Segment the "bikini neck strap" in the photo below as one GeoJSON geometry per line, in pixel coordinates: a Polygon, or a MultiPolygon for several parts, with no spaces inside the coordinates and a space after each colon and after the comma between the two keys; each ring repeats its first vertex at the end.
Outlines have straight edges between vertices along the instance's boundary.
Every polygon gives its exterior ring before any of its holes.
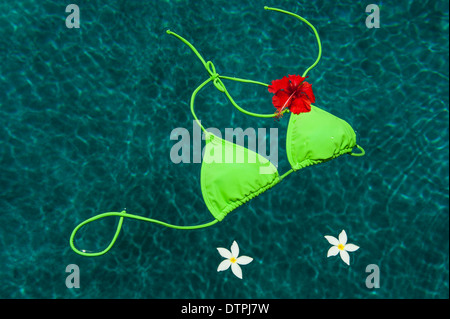
{"type": "MultiPolygon", "coordinates": [[[[264,86],[267,87],[270,85],[257,81],[219,75],[216,71],[215,67],[212,61],[205,61],[205,60],[194,46],[188,41],[174,32],[167,30],[167,34],[172,35],[187,45],[192,50],[202,63],[209,74],[209,78],[199,85],[192,94],[190,102],[191,113],[199,126],[208,136],[209,134],[201,124],[194,111],[194,104],[195,98],[198,92],[209,83],[212,82],[219,91],[225,94],[233,106],[241,112],[247,115],[263,118],[271,118],[277,116],[277,114],[261,114],[248,111],[238,105],[231,96],[222,80],[228,80],[264,86]]],[[[284,10],[265,6],[264,9],[267,10],[275,11],[295,17],[308,25],[314,33],[317,41],[319,51],[318,56],[314,63],[304,71],[302,77],[306,77],[306,74],[318,64],[322,54],[321,42],[317,31],[313,25],[301,16],[284,10]]],[[[283,113],[290,111],[286,109],[283,113]]]]}

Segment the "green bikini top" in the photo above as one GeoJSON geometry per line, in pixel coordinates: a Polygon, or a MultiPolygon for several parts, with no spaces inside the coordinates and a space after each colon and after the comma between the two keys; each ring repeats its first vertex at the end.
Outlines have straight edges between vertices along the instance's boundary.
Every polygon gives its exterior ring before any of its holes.
{"type": "MultiPolygon", "coordinates": [[[[192,115],[204,133],[206,142],[201,171],[201,190],[206,205],[213,216],[215,220],[205,224],[193,226],[181,226],[169,224],[161,221],[127,213],[126,211],[105,213],[97,215],[84,221],[74,228],[70,238],[70,246],[77,253],[84,256],[100,256],[109,251],[114,244],[120,232],[125,217],[150,222],[177,229],[192,229],[205,228],[223,220],[228,213],[277,184],[284,178],[292,172],[308,166],[325,162],[344,154],[355,156],[364,156],[364,151],[356,142],[356,134],[350,125],[345,121],[313,105],[309,112],[297,114],[291,112],[287,131],[286,146],[287,157],[291,167],[289,171],[280,176],[275,166],[264,157],[246,148],[223,139],[207,131],[201,124],[194,111],[194,103],[197,93],[211,81],[217,89],[225,94],[233,105],[240,111],[250,116],[270,118],[277,114],[260,114],[247,111],[236,104],[223,83],[223,79],[266,86],[267,84],[255,81],[219,75],[211,61],[206,62],[196,49],[185,39],[168,29],[167,33],[174,36],[186,44],[197,56],[203,64],[209,74],[209,78],[197,87],[192,94],[190,104],[192,115]],[[77,249],[74,244],[75,235],[80,228],[91,222],[109,216],[119,216],[119,222],[112,240],[108,246],[101,252],[90,252],[77,249]],[[226,154],[241,154],[238,161],[238,156],[231,158],[226,158],[226,154]],[[359,149],[361,153],[352,153],[355,147],[359,149]]],[[[303,73],[302,78],[319,62],[322,50],[319,36],[315,28],[305,19],[290,12],[274,8],[264,7],[265,9],[280,12],[297,18],[311,27],[316,37],[319,49],[319,53],[315,62],[303,73]]],[[[286,108],[283,113],[289,112],[286,108]]]]}

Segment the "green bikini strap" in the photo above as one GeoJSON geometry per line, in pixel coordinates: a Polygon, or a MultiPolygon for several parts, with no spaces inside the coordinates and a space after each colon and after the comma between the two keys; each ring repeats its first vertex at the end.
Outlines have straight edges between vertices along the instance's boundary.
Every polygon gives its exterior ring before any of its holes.
{"type": "Polygon", "coordinates": [[[205,224],[190,226],[181,226],[169,224],[158,220],[152,219],[137,215],[126,213],[126,211],[120,212],[109,212],[100,214],[90,218],[84,221],[74,228],[70,237],[70,245],[71,249],[80,255],[90,257],[100,256],[108,252],[112,247],[115,243],[121,230],[124,218],[130,218],[143,221],[159,224],[170,228],[179,229],[190,230],[203,228],[211,226],[217,223],[218,221],[217,219],[205,224]],[[88,224],[94,221],[110,216],[114,216],[119,217],[119,222],[114,235],[111,241],[107,247],[103,251],[97,252],[88,252],[85,250],[80,250],[75,247],[74,243],[74,239],[79,229],[88,224]]]}
{"type": "Polygon", "coordinates": [[[185,44],[192,50],[202,63],[209,74],[210,77],[196,88],[193,93],[191,97],[191,112],[196,120],[198,124],[205,133],[206,131],[200,123],[197,118],[194,111],[193,103],[198,92],[207,84],[212,81],[214,85],[218,90],[226,95],[233,106],[237,108],[241,112],[251,116],[264,118],[268,118],[275,117],[277,114],[261,114],[248,111],[242,108],[236,103],[227,90],[225,85],[222,80],[223,79],[246,83],[255,84],[263,86],[268,87],[268,85],[262,82],[219,75],[216,71],[215,67],[212,61],[205,61],[204,59],[195,47],[191,43],[181,36],[167,29],[166,33],[175,37],[181,41],[185,44]]]}
{"type": "MultiPolygon", "coordinates": [[[[241,112],[254,117],[267,118],[271,118],[277,116],[277,114],[261,114],[247,111],[238,105],[231,96],[223,83],[222,79],[246,83],[255,84],[267,87],[269,85],[258,81],[218,75],[214,65],[211,60],[206,62],[196,48],[188,41],[174,32],[167,30],[166,33],[175,37],[187,45],[192,50],[202,63],[209,74],[210,78],[205,81],[196,88],[191,97],[191,112],[198,124],[205,133],[206,131],[197,118],[194,111],[193,103],[198,92],[207,84],[212,81],[215,87],[221,92],[225,93],[231,104],[241,112]]],[[[284,10],[265,6],[264,9],[275,11],[295,17],[308,25],[313,30],[318,44],[319,52],[316,61],[303,73],[302,77],[305,77],[308,72],[317,65],[321,57],[322,51],[320,38],[316,29],[312,24],[302,17],[293,13],[284,10]]],[[[290,111],[287,108],[283,113],[290,111]]]]}
{"type": "Polygon", "coordinates": [[[309,26],[313,31],[317,41],[318,47],[319,53],[318,51],[318,56],[315,62],[307,69],[305,71],[302,76],[302,77],[306,77],[306,74],[317,65],[321,58],[322,52],[322,48],[320,38],[318,33],[314,26],[308,21],[304,18],[296,14],[280,9],[265,6],[264,9],[266,10],[270,10],[286,14],[294,17],[300,20],[309,26]]]}
{"type": "Polygon", "coordinates": [[[354,152],[349,153],[349,155],[358,157],[363,156],[365,155],[365,151],[362,147],[357,144],[355,145],[360,151],[360,153],[352,153],[354,152]]]}

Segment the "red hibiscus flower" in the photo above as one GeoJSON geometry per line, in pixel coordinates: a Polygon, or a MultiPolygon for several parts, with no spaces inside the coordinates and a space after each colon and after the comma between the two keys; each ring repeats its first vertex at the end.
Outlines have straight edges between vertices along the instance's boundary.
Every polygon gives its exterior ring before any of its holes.
{"type": "Polygon", "coordinates": [[[272,99],[273,104],[277,109],[276,113],[278,118],[282,116],[282,112],[287,108],[295,114],[309,112],[311,109],[310,105],[315,102],[315,97],[313,93],[311,84],[303,80],[307,79],[298,75],[289,75],[288,77],[284,77],[281,79],[272,81],[271,85],[268,86],[268,91],[275,94],[272,99]]]}

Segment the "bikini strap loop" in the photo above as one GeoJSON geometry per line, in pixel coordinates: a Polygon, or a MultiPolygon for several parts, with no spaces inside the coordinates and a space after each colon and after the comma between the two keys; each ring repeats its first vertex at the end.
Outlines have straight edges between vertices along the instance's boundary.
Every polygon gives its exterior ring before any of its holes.
{"type": "Polygon", "coordinates": [[[123,222],[126,212],[122,211],[123,212],[110,212],[97,215],[90,218],[84,221],[77,226],[75,228],[72,233],[70,237],[70,247],[78,254],[84,256],[91,257],[100,256],[108,252],[112,247],[115,243],[121,230],[123,222]],[[97,252],[88,252],[85,250],[80,250],[76,248],[74,244],[74,240],[75,236],[79,229],[88,224],[92,222],[110,216],[120,216],[119,222],[117,226],[116,231],[111,241],[107,247],[103,251],[97,252]]]}
{"type": "Polygon", "coordinates": [[[358,153],[354,153],[352,152],[348,154],[352,156],[360,157],[365,155],[365,150],[360,146],[356,144],[356,147],[362,152],[358,153]]]}
{"type": "Polygon", "coordinates": [[[74,252],[80,255],[90,257],[94,257],[103,255],[111,249],[115,243],[118,237],[123,224],[124,217],[149,222],[159,224],[166,227],[177,229],[182,229],[189,230],[203,228],[211,226],[217,223],[218,221],[217,219],[205,224],[190,226],[181,226],[169,224],[158,220],[152,219],[137,215],[126,213],[126,210],[121,212],[113,212],[103,213],[90,218],[84,221],[75,227],[70,237],[70,246],[74,252]],[[114,235],[111,241],[107,247],[103,251],[97,252],[88,252],[85,250],[80,250],[75,247],[74,240],[75,236],[79,229],[88,224],[94,221],[111,216],[115,216],[120,217],[119,222],[114,235]]]}

